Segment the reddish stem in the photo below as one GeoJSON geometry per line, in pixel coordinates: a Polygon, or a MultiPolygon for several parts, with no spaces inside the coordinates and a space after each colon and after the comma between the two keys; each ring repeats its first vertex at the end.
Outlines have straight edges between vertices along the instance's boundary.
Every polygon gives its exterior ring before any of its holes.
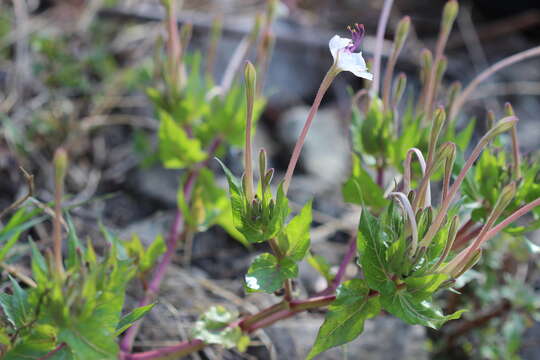
{"type": "Polygon", "coordinates": [[[356,236],[351,236],[349,242],[347,251],[341,263],[335,276],[327,288],[320,293],[320,295],[328,295],[334,293],[343,280],[346,270],[347,266],[351,263],[356,254],[357,246],[356,236]]]}
{"type": "MultiPolygon", "coordinates": [[[[147,306],[157,296],[161,283],[172,260],[176,250],[178,239],[183,230],[184,218],[182,211],[178,208],[166,242],[167,250],[157,265],[144,295],[143,299],[138,302],[138,307],[147,306]]],[[[138,321],[128,329],[120,344],[121,349],[127,352],[132,349],[133,343],[143,321],[138,321]]],[[[185,199],[189,202],[194,185],[199,172],[197,171],[192,171],[189,174],[183,189],[185,199]]]]}
{"type": "MultiPolygon", "coordinates": [[[[263,328],[283,319],[291,317],[300,312],[329,305],[336,299],[335,295],[323,296],[310,298],[306,300],[293,300],[288,304],[285,302],[279,303],[261,311],[257,314],[248,316],[233,324],[241,327],[244,332],[251,333],[261,328],[263,328]],[[283,309],[284,304],[290,308],[283,309]],[[250,321],[256,318],[256,321],[250,321]]],[[[161,358],[167,356],[178,358],[182,357],[200,350],[208,345],[201,340],[195,339],[193,340],[185,341],[175,345],[158,349],[135,354],[121,353],[121,360],[149,360],[161,358]]]]}
{"type": "Polygon", "coordinates": [[[123,354],[120,360],[148,360],[162,358],[166,356],[170,356],[174,355],[174,358],[180,358],[187,355],[195,352],[205,347],[206,345],[202,340],[194,339],[195,340],[186,341],[179,343],[179,344],[145,352],[133,354],[123,354]]]}
{"type": "Polygon", "coordinates": [[[45,360],[50,358],[60,351],[64,348],[66,347],[66,343],[62,343],[59,345],[54,349],[45,355],[39,358],[38,360],[45,360]]]}
{"type": "MultiPolygon", "coordinates": [[[[175,253],[178,239],[183,231],[184,217],[180,208],[178,208],[172,225],[167,238],[167,250],[156,267],[152,277],[145,292],[143,299],[139,302],[138,307],[145,306],[149,304],[157,295],[167,269],[171,262],[175,253]]],[[[209,157],[193,169],[189,174],[183,189],[186,202],[189,202],[201,167],[206,166],[220,145],[222,140],[219,136],[210,145],[208,151],[209,157]]],[[[133,343],[143,321],[139,320],[129,328],[120,343],[120,348],[125,352],[132,351],[133,343]]]]}
{"type": "Polygon", "coordinates": [[[377,167],[376,181],[378,186],[384,189],[384,173],[385,171],[384,166],[380,165],[382,166],[377,167]]]}

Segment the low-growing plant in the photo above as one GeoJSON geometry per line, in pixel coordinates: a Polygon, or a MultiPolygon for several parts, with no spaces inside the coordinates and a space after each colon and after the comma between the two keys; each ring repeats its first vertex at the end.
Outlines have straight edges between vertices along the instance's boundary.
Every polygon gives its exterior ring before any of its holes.
{"type": "MultiPolygon", "coordinates": [[[[158,157],[164,167],[185,170],[180,180],[177,212],[167,238],[157,237],[146,250],[137,236],[124,242],[103,228],[101,234],[109,245],[100,257],[91,242],[81,243],[68,212],[62,209],[63,182],[67,168],[67,154],[61,149],[55,154],[55,199],[53,212],[48,206],[18,210],[0,232],[1,255],[5,256],[24,230],[45,219],[44,212],[53,218],[53,249],[42,254],[32,241],[32,279],[8,269],[13,276],[9,292],[0,293],[0,350],[7,359],[31,358],[50,359],[115,359],[134,360],[183,357],[212,344],[244,351],[249,347],[253,332],[304,311],[328,308],[308,360],[329,349],[352,341],[362,333],[365,321],[385,311],[409,323],[437,329],[448,321],[459,318],[467,309],[455,309],[444,315],[436,297],[445,290],[457,288],[465,273],[480,261],[485,244],[516,240],[538,225],[539,205],[538,164],[520,155],[516,129],[518,119],[509,105],[503,118],[491,122],[468,156],[463,155],[469,146],[474,122],[458,134],[456,130],[461,107],[476,85],[503,65],[497,65],[474,81],[462,92],[454,85],[444,106],[436,106],[446,63],[443,51],[459,8],[456,0],[451,0],[445,5],[435,56],[426,50],[422,54],[422,92],[401,115],[400,99],[407,93],[404,74],[394,79],[392,73],[410,28],[410,19],[404,18],[398,25],[392,53],[387,64],[381,93],[379,89],[382,41],[392,1],[386,1],[380,20],[373,72],[369,70],[359,50],[366,31],[359,23],[350,28],[352,40],[335,35],[328,44],[334,61],[322,81],[283,178],[276,182],[264,149],[253,155],[252,137],[264,102],[261,82],[273,41],[270,29],[277,1],[269,1],[268,9],[239,46],[218,87],[213,80],[213,58],[219,38],[219,21],[214,25],[204,73],[201,69],[201,55],[186,53],[191,31],[189,24],[177,30],[174,1],[164,1],[167,11],[167,52],[155,58],[160,83],[148,91],[159,120],[158,157]],[[242,316],[221,306],[210,307],[195,323],[188,341],[144,352],[133,352],[133,344],[142,322],[138,320],[151,309],[180,240],[189,254],[189,238],[217,223],[244,244],[267,243],[269,251],[256,256],[242,281],[246,292],[261,292],[277,296],[275,304],[258,312],[242,316]],[[301,151],[324,95],[336,77],[344,70],[372,82],[372,86],[353,98],[353,148],[352,174],[343,187],[344,200],[361,205],[358,228],[335,275],[325,271],[325,260],[310,255],[310,231],[312,220],[312,200],[291,218],[288,193],[301,151]],[[225,146],[243,147],[243,174],[238,176],[218,159],[228,181],[229,193],[219,187],[209,165],[215,155],[222,159],[225,146]],[[305,298],[292,286],[302,260],[307,260],[327,278],[327,289],[305,298]],[[136,277],[143,284],[144,294],[137,307],[122,317],[126,285],[136,277]],[[362,276],[346,279],[345,268],[357,257],[362,276]],[[245,60],[248,49],[260,42],[256,66],[245,60]],[[528,213],[535,217],[529,225],[514,225],[517,220],[528,213]],[[67,252],[62,254],[63,226],[67,229],[67,252]],[[512,145],[511,156],[503,145],[509,132],[512,145]],[[391,181],[384,181],[390,169],[399,174],[391,181]],[[359,109],[357,99],[364,96],[366,101],[359,109]],[[237,75],[243,63],[243,84],[237,75]]],[[[540,53],[538,47],[502,63],[506,65],[540,53]]],[[[528,311],[536,311],[534,301],[521,304],[528,311]]],[[[484,262],[482,269],[492,271],[484,262]]]]}

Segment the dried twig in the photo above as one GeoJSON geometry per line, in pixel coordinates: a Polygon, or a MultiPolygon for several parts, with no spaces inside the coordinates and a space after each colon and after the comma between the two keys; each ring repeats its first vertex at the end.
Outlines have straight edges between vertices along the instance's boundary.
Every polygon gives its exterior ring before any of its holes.
{"type": "Polygon", "coordinates": [[[26,182],[27,182],[28,190],[27,194],[0,212],[0,219],[9,212],[17,208],[33,195],[34,191],[34,176],[28,173],[24,168],[21,167],[19,168],[25,178],[26,182]]]}

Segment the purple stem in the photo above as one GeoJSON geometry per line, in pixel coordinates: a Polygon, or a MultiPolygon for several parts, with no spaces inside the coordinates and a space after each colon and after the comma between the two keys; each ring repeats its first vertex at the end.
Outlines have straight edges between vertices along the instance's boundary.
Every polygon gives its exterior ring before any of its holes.
{"type": "Polygon", "coordinates": [[[174,354],[175,358],[180,358],[184,356],[197,351],[205,347],[207,345],[201,340],[196,339],[188,341],[182,342],[176,345],[171,346],[149,351],[140,353],[132,354],[123,354],[121,360],[148,360],[162,358],[166,356],[174,354]]]}
{"type": "MultiPolygon", "coordinates": [[[[263,310],[257,314],[249,316],[239,321],[233,323],[229,326],[242,326],[247,320],[256,317],[258,320],[251,324],[242,329],[247,333],[251,333],[261,328],[263,328],[283,319],[291,317],[300,312],[329,305],[335,300],[336,295],[330,295],[326,296],[320,296],[314,297],[304,300],[293,300],[288,304],[289,308],[281,310],[282,304],[277,304],[263,310]],[[258,316],[263,314],[265,316],[258,316]]],[[[208,345],[201,340],[195,339],[194,340],[184,341],[175,345],[171,346],[135,354],[121,353],[120,360],[151,360],[161,358],[168,356],[178,358],[182,357],[200,350],[208,345]]]]}
{"type": "Polygon", "coordinates": [[[381,166],[377,168],[377,175],[376,179],[377,185],[384,190],[384,173],[385,171],[384,166],[381,165],[381,166]]]}
{"type": "Polygon", "coordinates": [[[347,266],[350,264],[356,254],[357,246],[356,236],[351,236],[349,242],[347,251],[341,263],[335,276],[332,281],[327,288],[320,293],[320,295],[328,295],[334,293],[343,280],[345,275],[347,266]]]}
{"type": "Polygon", "coordinates": [[[58,352],[62,350],[65,346],[66,348],[66,343],[62,343],[59,345],[54,349],[42,357],[41,357],[37,360],[45,360],[50,358],[58,352]]]}
{"type": "MultiPolygon", "coordinates": [[[[183,231],[184,217],[180,208],[178,208],[172,225],[167,238],[167,250],[157,265],[152,277],[146,290],[143,299],[138,303],[138,307],[145,306],[149,304],[157,295],[167,269],[171,262],[175,253],[178,239],[183,231]]],[[[191,195],[198,176],[200,167],[206,166],[221,143],[222,139],[218,137],[210,145],[208,151],[209,156],[206,160],[192,170],[189,174],[183,189],[185,201],[190,202],[191,195]]],[[[133,343],[143,321],[139,320],[129,328],[120,343],[120,347],[122,351],[127,352],[132,351],[133,343]]]]}
{"type": "MultiPolygon", "coordinates": [[[[178,209],[177,211],[167,239],[167,250],[157,265],[152,277],[146,290],[143,299],[138,302],[138,307],[146,306],[153,300],[158,293],[161,283],[171,262],[176,250],[177,241],[183,230],[184,218],[181,209],[178,209]]],[[[120,344],[121,349],[127,352],[131,351],[134,340],[140,328],[142,321],[138,321],[128,329],[120,344]]],[[[189,201],[198,174],[198,170],[190,172],[183,189],[186,201],[189,201]]]]}

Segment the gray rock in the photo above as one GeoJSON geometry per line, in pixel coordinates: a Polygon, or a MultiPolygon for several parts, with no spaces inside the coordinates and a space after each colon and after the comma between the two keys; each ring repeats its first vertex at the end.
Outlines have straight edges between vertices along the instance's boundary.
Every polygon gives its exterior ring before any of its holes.
{"type": "MultiPolygon", "coordinates": [[[[348,171],[348,165],[350,154],[349,142],[343,128],[339,122],[339,117],[336,109],[320,109],[313,122],[306,140],[300,159],[301,166],[320,183],[321,190],[333,188],[342,184],[348,171]]],[[[292,148],[294,145],[303,127],[309,112],[309,107],[304,106],[300,106],[291,109],[284,113],[282,119],[279,130],[279,135],[284,144],[292,148]]]]}
{"type": "Polygon", "coordinates": [[[135,171],[134,175],[128,179],[128,186],[143,197],[160,203],[170,208],[176,208],[177,200],[177,195],[176,197],[180,179],[181,171],[177,170],[172,170],[166,169],[160,166],[153,166],[155,167],[135,171]]]}

